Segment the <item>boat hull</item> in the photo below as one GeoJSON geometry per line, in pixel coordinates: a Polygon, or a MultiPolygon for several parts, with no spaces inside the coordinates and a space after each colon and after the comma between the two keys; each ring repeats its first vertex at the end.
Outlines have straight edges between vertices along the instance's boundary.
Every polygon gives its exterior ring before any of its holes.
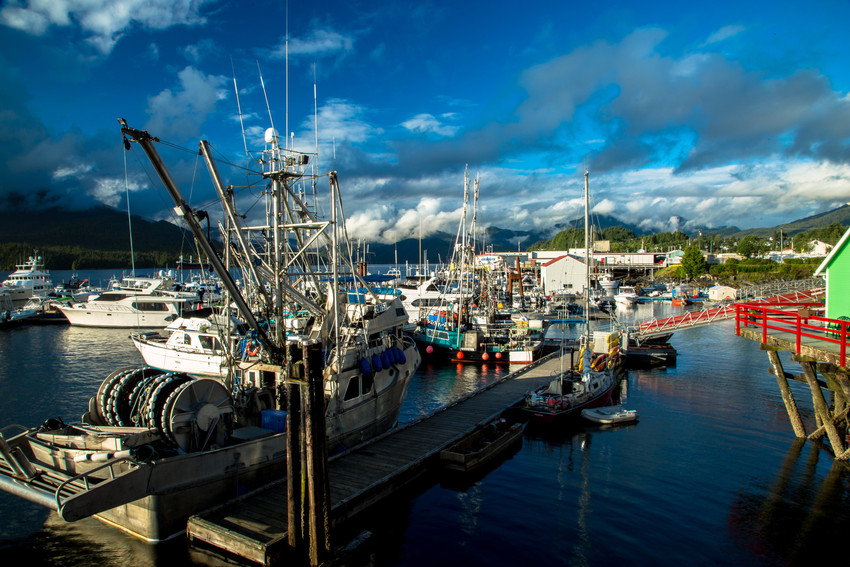
{"type": "Polygon", "coordinates": [[[95,307],[88,307],[84,306],[59,306],[60,310],[68,320],[70,324],[75,326],[98,327],[131,328],[164,328],[178,316],[177,312],[172,310],[161,312],[140,312],[129,309],[102,309],[95,307]]]}
{"type": "Polygon", "coordinates": [[[542,340],[533,342],[527,346],[515,348],[508,346],[495,345],[491,347],[478,345],[474,348],[463,345],[461,341],[442,336],[447,332],[429,328],[421,329],[415,338],[424,359],[430,358],[455,362],[484,363],[501,363],[528,364],[533,362],[539,358],[542,351],[542,340]]]}
{"type": "Polygon", "coordinates": [[[163,340],[148,339],[140,335],[132,335],[131,339],[143,358],[146,364],[150,366],[172,372],[183,372],[194,375],[221,378],[227,376],[227,359],[221,354],[198,352],[183,351],[168,347],[163,340]]]}
{"type": "Polygon", "coordinates": [[[532,407],[525,407],[521,409],[527,413],[531,422],[536,424],[549,426],[556,425],[562,425],[568,423],[577,421],[581,416],[582,410],[610,405],[615,384],[613,379],[608,387],[598,395],[589,399],[582,403],[572,405],[568,408],[564,409],[560,409],[532,407]]]}
{"type": "Polygon", "coordinates": [[[466,473],[475,471],[494,461],[511,448],[521,444],[523,427],[521,423],[508,424],[495,423],[489,424],[460,443],[450,448],[440,452],[441,465],[446,470],[466,473]]]}
{"type": "Polygon", "coordinates": [[[637,412],[633,410],[626,410],[619,406],[601,406],[596,408],[590,408],[582,410],[581,414],[583,418],[596,423],[607,425],[621,423],[633,422],[637,420],[638,416],[637,412]]]}

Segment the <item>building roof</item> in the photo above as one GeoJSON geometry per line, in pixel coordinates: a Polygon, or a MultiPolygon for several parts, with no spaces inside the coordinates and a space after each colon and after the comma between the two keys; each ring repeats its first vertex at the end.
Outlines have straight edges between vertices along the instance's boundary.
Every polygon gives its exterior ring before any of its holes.
{"type": "Polygon", "coordinates": [[[840,253],[850,239],[850,228],[848,228],[817,269],[813,275],[817,276],[823,271],[825,271],[832,262],[840,253]]]}
{"type": "Polygon", "coordinates": [[[584,263],[583,259],[567,254],[556,257],[556,258],[547,261],[540,265],[545,267],[552,265],[560,261],[565,258],[571,258],[582,263],[584,263]]]}

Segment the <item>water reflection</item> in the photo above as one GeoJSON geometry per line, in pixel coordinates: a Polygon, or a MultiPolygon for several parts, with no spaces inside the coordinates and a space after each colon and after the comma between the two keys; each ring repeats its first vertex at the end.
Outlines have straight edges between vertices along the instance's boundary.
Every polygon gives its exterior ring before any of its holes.
{"type": "Polygon", "coordinates": [[[837,546],[846,540],[847,524],[845,516],[850,497],[850,488],[846,482],[850,475],[850,468],[845,462],[833,461],[818,443],[807,442],[803,439],[794,439],[771,486],[762,493],[754,486],[741,493],[731,508],[729,515],[729,526],[731,534],[761,560],[776,565],[795,565],[810,564],[834,559],[837,546]],[[822,478],[822,468],[829,467],[826,477],[822,478]]]}

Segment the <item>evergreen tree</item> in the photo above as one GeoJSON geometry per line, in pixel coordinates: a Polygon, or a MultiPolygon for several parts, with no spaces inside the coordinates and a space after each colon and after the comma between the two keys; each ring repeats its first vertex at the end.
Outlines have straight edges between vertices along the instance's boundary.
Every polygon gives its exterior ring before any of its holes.
{"type": "Polygon", "coordinates": [[[696,277],[707,272],[707,263],[698,246],[694,245],[690,245],[685,248],[682,258],[681,265],[685,275],[688,279],[696,277]]]}

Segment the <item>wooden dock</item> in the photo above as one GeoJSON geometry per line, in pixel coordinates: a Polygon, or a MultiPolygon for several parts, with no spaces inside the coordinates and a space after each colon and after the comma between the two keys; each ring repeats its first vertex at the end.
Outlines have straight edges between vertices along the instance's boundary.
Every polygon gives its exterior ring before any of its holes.
{"type": "MultiPolygon", "coordinates": [[[[349,451],[329,457],[332,523],[337,525],[386,498],[405,485],[439,465],[439,452],[452,445],[499,416],[507,409],[522,401],[526,393],[548,381],[561,370],[562,364],[556,352],[413,422],[401,426],[349,451]]],[[[273,563],[287,548],[286,484],[284,479],[190,518],[186,527],[189,540],[221,548],[245,559],[265,565],[273,563]]],[[[571,361],[564,361],[563,367],[571,367],[571,361]]]]}

